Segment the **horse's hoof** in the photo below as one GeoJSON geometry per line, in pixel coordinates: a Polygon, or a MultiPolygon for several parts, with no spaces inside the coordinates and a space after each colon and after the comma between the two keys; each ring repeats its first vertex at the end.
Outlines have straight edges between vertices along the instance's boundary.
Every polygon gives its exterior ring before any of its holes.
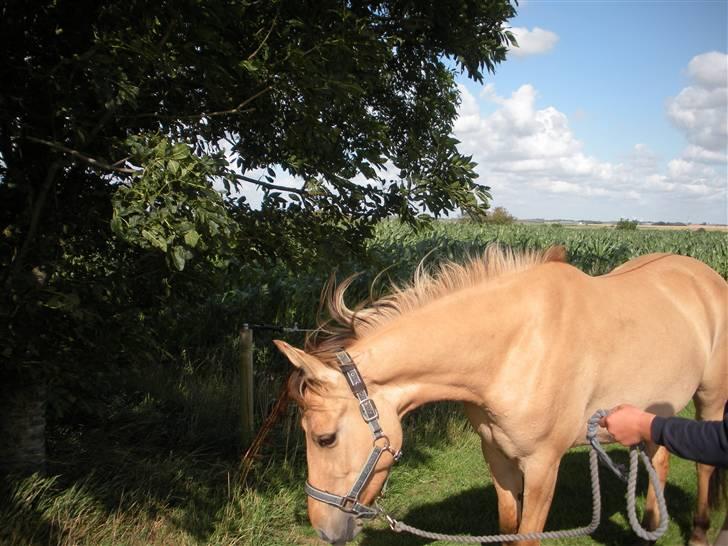
{"type": "Polygon", "coordinates": [[[687,546],[710,546],[709,542],[708,542],[706,534],[703,532],[698,533],[694,532],[689,541],[687,546]]]}

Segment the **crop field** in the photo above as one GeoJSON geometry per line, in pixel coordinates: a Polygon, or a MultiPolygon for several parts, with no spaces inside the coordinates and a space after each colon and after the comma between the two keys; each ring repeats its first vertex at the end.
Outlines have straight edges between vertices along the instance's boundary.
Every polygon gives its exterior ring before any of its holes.
{"type": "MultiPolygon", "coordinates": [[[[266,321],[307,326],[313,323],[320,287],[334,268],[339,278],[354,272],[364,272],[352,290],[352,302],[368,293],[368,285],[380,271],[387,270],[378,285],[407,278],[423,257],[429,263],[475,254],[494,241],[517,249],[563,244],[572,263],[591,274],[603,274],[630,258],[650,252],[672,252],[696,257],[728,278],[728,235],[715,231],[582,229],[548,225],[487,225],[453,221],[435,223],[418,233],[394,221],[380,224],[363,257],[296,271],[281,268],[245,272],[249,288],[210,299],[209,308],[195,315],[196,334],[179,340],[181,365],[174,373],[158,369],[136,378],[138,399],[109,400],[109,415],[104,427],[57,428],[49,437],[49,475],[0,482],[0,544],[146,545],[231,544],[257,546],[320,544],[307,521],[303,483],[305,479],[305,452],[295,407],[276,426],[247,478],[241,481],[238,419],[237,362],[239,357],[236,330],[225,331],[220,316],[249,320],[264,315],[266,321]],[[201,337],[214,335],[216,340],[195,353],[201,337]]],[[[457,404],[443,403],[420,409],[406,418],[405,456],[394,472],[385,506],[408,523],[443,532],[497,533],[496,495],[474,434],[467,427],[457,404]]],[[[554,505],[547,524],[548,530],[584,526],[591,516],[586,450],[571,451],[562,463],[554,505]]],[[[626,521],[623,485],[602,470],[604,508],[601,526],[592,538],[544,542],[568,546],[636,544],[626,521]]],[[[684,544],[691,528],[695,483],[694,465],[673,458],[667,490],[671,524],[662,545],[684,544]]],[[[271,339],[283,335],[290,343],[301,345],[301,334],[256,333],[256,410],[259,423],[268,412],[287,372],[287,365],[272,348],[271,339]]],[[[354,542],[361,546],[413,546],[427,543],[413,537],[395,535],[380,521],[369,524],[354,542]]],[[[618,460],[625,460],[625,449],[610,448],[618,460]]],[[[711,536],[715,536],[721,514],[714,514],[711,536]]]]}
{"type": "Polygon", "coordinates": [[[417,262],[429,253],[435,259],[457,259],[464,254],[475,254],[491,243],[498,243],[515,248],[543,248],[553,245],[564,245],[568,252],[570,262],[589,274],[596,275],[605,273],[631,258],[649,253],[664,252],[685,255],[699,259],[712,267],[724,277],[728,278],[728,234],[721,231],[661,230],[618,230],[610,228],[588,228],[584,229],[555,225],[534,225],[522,224],[498,226],[465,222],[448,222],[436,223],[428,230],[418,233],[398,223],[388,222],[380,225],[371,245],[373,252],[379,255],[382,262],[399,260],[403,267],[397,272],[404,277],[417,262]]]}

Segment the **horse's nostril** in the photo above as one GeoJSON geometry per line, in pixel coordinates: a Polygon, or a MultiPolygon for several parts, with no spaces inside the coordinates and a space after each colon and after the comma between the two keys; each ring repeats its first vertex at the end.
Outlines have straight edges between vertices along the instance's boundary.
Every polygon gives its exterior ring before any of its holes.
{"type": "Polygon", "coordinates": [[[329,538],[324,531],[316,529],[317,533],[322,540],[329,543],[333,543],[334,541],[329,538]]]}

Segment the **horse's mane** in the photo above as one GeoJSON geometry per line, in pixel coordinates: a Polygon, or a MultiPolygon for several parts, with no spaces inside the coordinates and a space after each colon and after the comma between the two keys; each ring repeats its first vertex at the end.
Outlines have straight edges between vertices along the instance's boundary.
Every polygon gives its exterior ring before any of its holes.
{"type": "Polygon", "coordinates": [[[364,302],[352,309],[345,303],[345,292],[357,275],[350,276],[337,286],[330,280],[324,288],[321,298],[321,308],[327,308],[330,318],[320,322],[319,327],[306,338],[305,351],[330,366],[337,366],[335,354],[390,321],[453,292],[477,285],[507,273],[522,271],[543,263],[554,261],[566,261],[566,250],[560,246],[553,246],[544,250],[529,250],[517,251],[495,244],[489,244],[481,256],[468,258],[463,264],[447,260],[429,271],[424,264],[424,260],[420,262],[411,281],[403,285],[392,284],[390,294],[368,303],[364,302]]]}
{"type": "MultiPolygon", "coordinates": [[[[337,286],[331,278],[325,286],[321,298],[321,308],[328,311],[329,318],[319,321],[319,327],[307,336],[304,350],[329,367],[338,367],[335,354],[388,322],[451,293],[474,286],[505,274],[529,269],[537,265],[553,261],[566,261],[566,252],[563,246],[553,246],[544,250],[526,250],[518,251],[496,244],[490,244],[480,256],[470,258],[461,263],[446,261],[430,269],[426,268],[424,259],[417,267],[411,281],[402,285],[392,284],[390,294],[369,302],[363,302],[352,309],[345,303],[345,293],[357,275],[348,277],[337,286]]],[[[289,381],[289,395],[304,408],[303,391],[306,386],[319,393],[322,386],[314,377],[308,377],[300,370],[292,374],[289,381]]]]}

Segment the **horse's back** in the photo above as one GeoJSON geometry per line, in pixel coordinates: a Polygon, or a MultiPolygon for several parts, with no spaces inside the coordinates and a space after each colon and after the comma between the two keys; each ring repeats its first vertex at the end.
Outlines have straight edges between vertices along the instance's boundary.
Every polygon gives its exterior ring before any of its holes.
{"type": "Polygon", "coordinates": [[[718,396],[728,397],[728,357],[726,353],[728,314],[728,283],[705,263],[688,257],[669,254],[650,254],[631,260],[606,275],[594,277],[563,269],[562,290],[566,291],[568,323],[560,325],[573,334],[559,357],[571,362],[568,373],[575,373],[575,397],[583,400],[587,417],[597,408],[612,407],[621,403],[630,403],[664,415],[671,415],[682,409],[699,389],[716,390],[718,396]]]}
{"type": "MultiPolygon", "coordinates": [[[[714,270],[704,263],[693,258],[674,254],[656,253],[638,257],[623,264],[604,276],[594,279],[607,285],[615,295],[624,294],[623,298],[630,298],[637,302],[645,298],[658,297],[669,301],[673,306],[678,307],[694,324],[703,326],[712,332],[713,337],[725,333],[728,320],[728,283],[714,270]]],[[[660,317],[656,315],[655,320],[659,322],[660,317]]]]}

